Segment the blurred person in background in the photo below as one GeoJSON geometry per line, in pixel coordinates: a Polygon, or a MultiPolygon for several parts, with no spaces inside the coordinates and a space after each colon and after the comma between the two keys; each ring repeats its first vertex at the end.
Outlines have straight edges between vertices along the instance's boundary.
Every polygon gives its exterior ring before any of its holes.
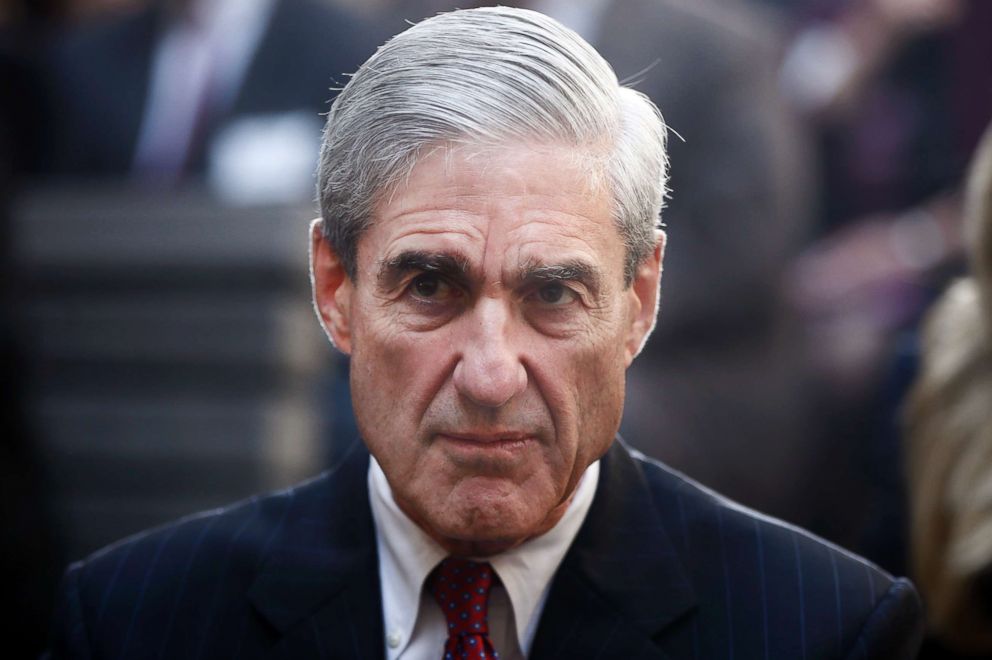
{"type": "Polygon", "coordinates": [[[961,263],[959,189],[968,160],[992,112],[992,3],[970,0],[807,0],[792,9],[800,28],[787,52],[780,75],[783,94],[803,113],[817,138],[822,185],[815,238],[791,269],[787,286],[809,333],[809,363],[817,378],[824,439],[818,491],[823,494],[814,527],[832,539],[868,555],[893,571],[905,570],[906,519],[897,413],[916,367],[917,329],[921,316],[961,263]]]}
{"type": "MultiPolygon", "coordinates": [[[[287,362],[280,329],[292,326],[292,303],[305,301],[283,286],[277,241],[265,241],[282,208],[310,204],[322,119],[336,86],[370,54],[380,37],[364,21],[324,0],[67,0],[52,3],[41,28],[33,31],[33,73],[18,76],[19,89],[30,91],[0,100],[22,123],[5,134],[16,140],[26,185],[12,211],[12,224],[20,226],[14,258],[33,294],[25,313],[37,339],[29,362],[40,377],[32,404],[47,433],[43,440],[62,457],[73,455],[72,442],[91,447],[129,435],[121,430],[168,394],[181,398],[217,377],[219,362],[244,371],[287,362]],[[177,360],[175,329],[196,325],[201,341],[222,334],[244,296],[256,300],[259,346],[236,359],[212,357],[220,351],[190,340],[177,347],[186,360],[177,360]],[[236,247],[229,241],[209,243],[211,221],[220,227],[249,205],[270,208],[269,223],[258,222],[236,247]],[[153,252],[155,273],[133,265],[135,253],[153,252]],[[177,320],[176,326],[150,323],[148,308],[177,320]],[[189,249],[177,249],[185,240],[212,254],[189,257],[189,249]],[[87,248],[62,250],[76,230],[87,248]],[[72,228],[49,238],[39,225],[72,228]],[[126,232],[111,228],[119,217],[128,215],[126,232]]],[[[97,473],[109,471],[124,451],[118,446],[92,458],[97,473]]],[[[99,505],[88,499],[82,508],[114,507],[122,519],[127,502],[104,493],[99,505]]],[[[95,496],[107,480],[78,476],[79,490],[95,496]]],[[[245,401],[245,414],[265,414],[264,405],[245,401]]],[[[267,386],[264,373],[251,372],[259,390],[267,386]]],[[[295,336],[292,346],[299,352],[308,344],[295,336]]],[[[79,527],[98,528],[85,514],[79,527]]]]}
{"type": "MultiPolygon", "coordinates": [[[[536,0],[506,3],[545,12],[577,31],[604,55],[620,77],[659,104],[671,129],[672,191],[664,213],[672,251],[666,262],[660,315],[654,339],[628,373],[629,391],[621,432],[639,449],[748,504],[806,526],[809,494],[803,486],[811,468],[808,399],[803,372],[801,338],[779,285],[786,267],[811,229],[809,160],[803,128],[777,92],[777,70],[782,36],[747,5],[709,0],[587,0],[582,2],[536,0]]],[[[440,0],[394,0],[380,19],[400,30],[403,19],[415,20],[461,3],[440,0]]]]}
{"type": "Polygon", "coordinates": [[[908,412],[906,445],[911,505],[912,570],[927,604],[929,636],[920,658],[992,658],[992,407],[992,187],[992,133],[989,129],[976,155],[967,191],[964,221],[970,275],[953,283],[927,316],[923,338],[921,370],[912,390],[908,412]]]}
{"type": "MultiPolygon", "coordinates": [[[[173,418],[158,416],[159,427],[182,428],[183,398],[199,397],[207,410],[203,372],[224,375],[216,366],[184,362],[152,333],[135,333],[147,308],[179,309],[177,326],[197,314],[214,286],[216,315],[201,323],[201,335],[181,342],[188,345],[223,331],[232,311],[222,304],[251,290],[260,326],[275,314],[269,301],[279,295],[278,310],[291,304],[276,284],[232,286],[214,273],[159,261],[160,279],[145,286],[136,269],[100,270],[136,251],[132,240],[148,223],[134,200],[147,190],[146,207],[154,207],[180,187],[209,187],[209,193],[178,211],[209,219],[219,216],[222,203],[309,204],[322,120],[335,87],[368,56],[379,39],[365,23],[321,0],[51,0],[0,3],[0,367],[3,373],[0,448],[3,540],[0,565],[5,577],[2,608],[9,613],[3,649],[14,657],[35,657],[43,645],[60,564],[95,538],[132,532],[135,515],[165,515],[142,485],[174,477],[162,460],[145,472],[136,468],[135,452],[156,450],[155,433],[127,434],[127,423],[174,394],[162,407],[177,410],[173,418]],[[84,236],[105,231],[105,212],[130,205],[140,210],[130,220],[135,233],[115,236],[114,254],[89,251],[70,265],[45,262],[30,245],[71,244],[72,238],[53,237],[60,215],[76,216],[75,230],[84,236]],[[31,217],[25,210],[49,203],[36,232],[45,239],[34,244],[25,238],[31,217]],[[101,353],[95,335],[121,350],[101,353]],[[163,375],[162,362],[176,367],[163,375]],[[184,276],[194,284],[182,290],[184,276]]],[[[266,404],[243,394],[239,400],[245,416],[263,417],[266,404]]],[[[176,433],[166,460],[183,461],[183,434],[176,433]]],[[[239,366],[261,390],[268,384],[244,359],[239,366]]],[[[263,256],[264,282],[278,281],[279,272],[263,256]]],[[[243,453],[258,451],[246,432],[243,453]]],[[[186,429],[201,430],[193,411],[186,429]]],[[[177,232],[191,224],[185,217],[177,217],[177,232]]],[[[248,485],[259,478],[249,473],[239,476],[248,485]]]]}
{"type": "Polygon", "coordinates": [[[155,0],[129,3],[119,10],[71,26],[55,39],[49,62],[52,130],[43,166],[53,176],[80,179],[123,177],[154,189],[206,178],[214,191],[240,202],[299,202],[309,197],[316,158],[313,145],[334,86],[342,84],[341,73],[355,70],[378,41],[378,33],[351,13],[323,0],[155,0]]]}

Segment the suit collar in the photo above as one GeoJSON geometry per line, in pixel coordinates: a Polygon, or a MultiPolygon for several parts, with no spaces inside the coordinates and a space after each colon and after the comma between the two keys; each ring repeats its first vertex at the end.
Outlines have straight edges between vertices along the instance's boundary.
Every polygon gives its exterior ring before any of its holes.
{"type": "Polygon", "coordinates": [[[535,640],[532,656],[538,658],[554,656],[652,658],[666,657],[653,642],[694,607],[696,599],[687,575],[666,532],[641,468],[618,439],[603,458],[601,477],[595,500],[584,524],[561,566],[553,584],[535,640]]]}
{"type": "Polygon", "coordinates": [[[273,534],[275,541],[248,592],[248,597],[257,611],[282,637],[282,644],[292,644],[294,638],[313,635],[316,630],[323,639],[350,640],[355,658],[380,656],[383,642],[379,575],[373,523],[368,498],[366,479],[369,456],[360,440],[348,450],[334,469],[309,483],[289,491],[292,500],[285,509],[280,526],[273,534]]]}

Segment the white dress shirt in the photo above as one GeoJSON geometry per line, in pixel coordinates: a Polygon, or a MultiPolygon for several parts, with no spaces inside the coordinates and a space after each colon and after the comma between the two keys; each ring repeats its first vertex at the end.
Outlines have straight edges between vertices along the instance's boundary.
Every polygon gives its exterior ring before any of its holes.
{"type": "MultiPolygon", "coordinates": [[[[429,574],[448,553],[411,520],[396,504],[384,473],[372,457],[368,477],[370,500],[376,530],[387,656],[389,660],[442,658],[447,629],[443,613],[423,585],[429,574]]],[[[490,562],[502,583],[494,586],[490,596],[489,616],[490,639],[501,660],[521,660],[529,654],[552,579],[584,520],[593,500],[599,476],[599,461],[587,468],[564,515],[551,530],[504,553],[477,559],[490,562]]]]}

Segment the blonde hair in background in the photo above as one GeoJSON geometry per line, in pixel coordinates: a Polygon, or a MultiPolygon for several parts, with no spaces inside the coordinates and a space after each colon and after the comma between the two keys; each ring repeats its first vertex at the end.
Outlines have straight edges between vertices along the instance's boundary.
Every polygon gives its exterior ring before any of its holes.
{"type": "Polygon", "coordinates": [[[911,510],[911,548],[914,573],[927,605],[931,633],[956,650],[969,653],[992,653],[992,126],[986,132],[970,168],[965,209],[965,233],[971,275],[952,284],[928,315],[924,330],[922,368],[911,393],[907,413],[907,456],[911,510]]]}
{"type": "Polygon", "coordinates": [[[981,293],[981,301],[986,317],[987,322],[992,328],[992,125],[987,129],[973,162],[967,191],[965,236],[971,268],[981,293]]]}

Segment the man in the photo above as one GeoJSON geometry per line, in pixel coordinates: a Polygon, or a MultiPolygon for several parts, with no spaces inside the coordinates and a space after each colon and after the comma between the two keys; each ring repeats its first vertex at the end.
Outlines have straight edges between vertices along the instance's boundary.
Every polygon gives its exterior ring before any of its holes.
{"type": "Polygon", "coordinates": [[[334,469],[303,486],[185,521],[124,542],[69,569],[54,647],[56,657],[434,657],[779,658],[912,658],[920,633],[920,605],[912,586],[802,532],[749,512],[628,451],[615,437],[623,407],[625,371],[641,348],[654,323],[664,242],[657,226],[666,180],[665,128],[655,107],[642,95],[619,86],[611,69],[586,42],[540,14],[506,8],[447,13],[417,25],[380,48],[342,91],[329,114],[318,178],[322,217],[312,228],[311,260],[316,311],[331,340],[351,357],[353,402],[362,439],[334,469]]]}

